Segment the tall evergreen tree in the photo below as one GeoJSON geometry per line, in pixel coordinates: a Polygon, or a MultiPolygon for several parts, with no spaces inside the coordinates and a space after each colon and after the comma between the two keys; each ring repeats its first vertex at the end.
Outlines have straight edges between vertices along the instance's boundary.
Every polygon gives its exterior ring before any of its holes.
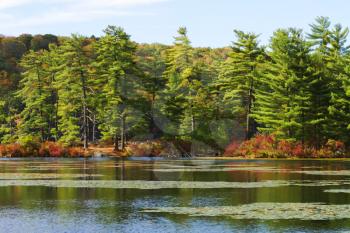
{"type": "Polygon", "coordinates": [[[123,151],[125,149],[127,124],[128,111],[130,111],[130,97],[134,91],[133,86],[138,73],[135,63],[136,61],[135,55],[136,47],[135,43],[130,40],[130,36],[121,28],[113,26],[108,26],[105,30],[105,35],[100,39],[96,45],[97,60],[96,64],[100,82],[103,92],[101,99],[103,107],[101,110],[103,124],[101,126],[102,133],[109,137],[113,137],[115,142],[115,149],[119,149],[123,151]],[[118,139],[120,139],[120,148],[119,146],[118,139]]]}
{"type": "Polygon", "coordinates": [[[345,128],[342,122],[346,119],[342,119],[343,113],[348,108],[341,99],[346,96],[342,87],[342,80],[346,75],[344,77],[344,56],[348,51],[349,48],[346,45],[346,41],[349,31],[337,23],[332,30],[330,20],[326,17],[317,17],[315,23],[310,25],[311,27],[311,33],[309,34],[309,38],[313,45],[313,65],[311,66],[313,70],[313,79],[310,86],[313,88],[313,109],[311,110],[313,114],[313,128],[314,140],[319,148],[328,138],[340,139],[345,134],[349,133],[344,131],[345,128]]]}
{"type": "Polygon", "coordinates": [[[224,99],[232,102],[233,107],[232,111],[238,121],[245,125],[246,129],[246,139],[250,139],[256,132],[256,123],[252,117],[252,110],[256,99],[255,96],[255,91],[257,87],[259,76],[258,72],[259,66],[262,62],[264,51],[258,44],[258,35],[251,33],[245,33],[241,31],[235,30],[235,34],[237,38],[232,47],[232,51],[229,55],[229,57],[222,65],[218,82],[221,90],[224,92],[224,99]]]}
{"type": "Polygon", "coordinates": [[[143,94],[144,100],[141,104],[143,105],[143,112],[147,122],[148,122],[149,132],[152,138],[158,138],[162,135],[162,131],[156,122],[156,116],[158,109],[156,109],[156,103],[160,97],[166,83],[163,74],[166,68],[165,53],[167,46],[156,44],[146,45],[148,44],[143,44],[138,46],[137,51],[137,56],[138,58],[137,63],[139,68],[144,74],[140,80],[141,83],[140,90],[146,92],[143,94]]]}
{"type": "Polygon", "coordinates": [[[331,97],[330,104],[328,108],[329,116],[327,123],[327,138],[329,138],[346,142],[350,142],[350,132],[347,127],[350,120],[350,100],[346,93],[346,82],[349,78],[349,74],[346,67],[349,60],[349,46],[346,45],[349,32],[349,28],[343,28],[340,24],[336,24],[331,32],[330,48],[329,49],[330,52],[328,60],[328,67],[331,80],[330,79],[329,88],[331,97]]]}
{"type": "Polygon", "coordinates": [[[180,134],[191,139],[194,133],[196,126],[196,115],[194,107],[195,107],[194,99],[196,95],[196,90],[200,85],[200,81],[198,78],[198,69],[194,66],[193,53],[193,48],[191,47],[191,43],[187,35],[187,28],[181,27],[178,31],[178,36],[175,37],[174,45],[167,51],[166,68],[164,76],[167,82],[164,94],[165,104],[162,111],[172,123],[170,126],[174,128],[165,130],[171,132],[176,135],[180,134]]]}
{"type": "Polygon", "coordinates": [[[78,142],[82,139],[85,150],[88,146],[88,135],[89,99],[92,95],[90,90],[90,86],[92,82],[91,73],[91,54],[85,49],[88,44],[86,39],[79,35],[72,35],[72,38],[66,40],[60,48],[61,59],[60,70],[55,80],[58,91],[59,104],[58,105],[59,127],[61,135],[60,140],[66,143],[74,143],[78,142]]]}
{"type": "Polygon", "coordinates": [[[21,83],[22,88],[17,93],[25,106],[21,114],[21,122],[19,125],[19,132],[20,136],[24,136],[28,135],[40,138],[42,142],[49,138],[50,134],[49,130],[50,116],[53,111],[52,106],[49,101],[50,94],[49,87],[51,85],[51,81],[48,77],[45,68],[45,60],[44,51],[35,52],[31,51],[21,59],[21,65],[24,69],[23,76],[21,83]]]}
{"type": "Polygon", "coordinates": [[[271,50],[269,54],[271,60],[266,64],[262,73],[262,78],[259,80],[261,84],[256,95],[257,100],[254,109],[254,117],[259,124],[259,132],[274,133],[281,137],[288,139],[301,140],[304,142],[308,138],[307,134],[311,118],[308,115],[311,104],[310,79],[310,75],[308,69],[310,62],[309,52],[310,48],[302,35],[302,31],[295,29],[290,29],[286,30],[279,30],[275,32],[271,42],[271,50]]]}

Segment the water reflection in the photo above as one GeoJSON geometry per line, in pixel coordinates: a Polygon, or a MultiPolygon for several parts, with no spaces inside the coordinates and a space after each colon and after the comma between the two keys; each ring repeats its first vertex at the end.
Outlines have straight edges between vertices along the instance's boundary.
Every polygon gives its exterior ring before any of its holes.
{"type": "Polygon", "coordinates": [[[90,160],[51,159],[47,160],[25,160],[0,160],[0,184],[6,182],[13,175],[14,182],[35,181],[41,182],[98,181],[146,181],[164,182],[169,181],[186,182],[190,185],[205,181],[208,187],[194,188],[174,188],[158,189],[104,188],[92,187],[86,188],[62,187],[28,186],[20,185],[0,187],[0,232],[196,232],[227,232],[238,231],[242,232],[297,231],[328,231],[332,232],[350,230],[350,213],[348,219],[308,221],[294,219],[282,220],[233,219],[229,215],[215,216],[191,216],[191,214],[175,214],[170,211],[154,213],[142,212],[146,209],[169,207],[214,208],[225,206],[238,206],[265,203],[323,203],[327,205],[350,205],[350,194],[345,192],[331,192],[326,190],[343,190],[350,189],[350,180],[347,173],[350,169],[350,163],[346,161],[289,161],[199,160],[142,160],[134,159],[114,160],[110,159],[90,160]],[[281,181],[289,184],[272,187],[259,186],[247,188],[239,187],[209,187],[225,182],[239,182],[245,184],[268,181],[281,181]]]}

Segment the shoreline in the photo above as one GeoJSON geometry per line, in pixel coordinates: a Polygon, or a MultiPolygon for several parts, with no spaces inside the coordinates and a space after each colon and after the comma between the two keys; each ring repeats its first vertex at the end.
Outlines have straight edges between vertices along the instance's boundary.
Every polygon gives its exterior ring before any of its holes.
{"type": "MultiPolygon", "coordinates": [[[[132,144],[123,151],[115,151],[114,145],[102,145],[94,144],[89,146],[89,148],[85,149],[81,146],[65,146],[61,144],[53,142],[43,142],[45,143],[30,145],[22,145],[17,143],[11,144],[0,144],[0,158],[96,158],[100,157],[121,158],[136,157],[145,158],[183,159],[188,157],[184,157],[171,150],[166,150],[166,147],[158,149],[153,145],[143,145],[146,143],[132,144]]],[[[187,154],[189,159],[216,160],[264,160],[268,161],[273,160],[287,161],[298,160],[329,160],[350,161],[350,158],[348,153],[340,155],[327,155],[309,154],[306,156],[299,156],[291,155],[285,156],[279,151],[280,155],[274,156],[273,154],[269,157],[263,154],[256,153],[247,153],[247,155],[240,153],[240,155],[232,156],[225,154],[218,155],[208,154],[201,154],[191,157],[187,154]]],[[[271,152],[275,152],[272,148],[271,152]]]]}

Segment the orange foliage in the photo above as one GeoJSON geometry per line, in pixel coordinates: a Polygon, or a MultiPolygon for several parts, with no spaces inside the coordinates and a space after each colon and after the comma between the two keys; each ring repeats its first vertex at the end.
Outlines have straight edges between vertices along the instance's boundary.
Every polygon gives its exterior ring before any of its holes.
{"type": "Polygon", "coordinates": [[[310,158],[324,158],[347,157],[345,144],[343,142],[332,140],[328,140],[328,142],[318,150],[314,147],[303,144],[299,142],[293,142],[285,140],[280,140],[276,139],[274,135],[264,135],[260,134],[249,140],[244,142],[239,145],[236,143],[232,143],[229,145],[227,147],[224,154],[226,156],[238,156],[258,158],[276,158],[287,157],[310,158]]]}
{"type": "Polygon", "coordinates": [[[60,144],[53,142],[46,142],[42,143],[40,148],[39,151],[39,156],[48,157],[63,157],[66,153],[66,151],[64,147],[60,144]]]}

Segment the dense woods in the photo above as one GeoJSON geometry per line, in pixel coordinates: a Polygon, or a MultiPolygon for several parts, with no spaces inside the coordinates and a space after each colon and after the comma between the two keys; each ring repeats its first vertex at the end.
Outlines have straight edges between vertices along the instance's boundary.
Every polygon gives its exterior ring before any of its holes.
{"type": "Polygon", "coordinates": [[[279,29],[274,33],[268,45],[261,45],[257,34],[236,30],[233,44],[225,48],[192,48],[186,28],[180,27],[172,45],[152,44],[138,44],[120,27],[108,26],[100,38],[75,35],[68,37],[59,37],[52,35],[22,35],[18,37],[0,37],[0,143],[5,144],[53,141],[68,146],[82,146],[87,149],[90,144],[114,144],[115,150],[124,151],[129,142],[161,141],[172,142],[185,154],[210,154],[260,153],[259,150],[248,152],[249,145],[261,149],[264,143],[272,144],[267,150],[279,150],[285,153],[297,154],[296,149],[313,154],[331,147],[333,152],[342,153],[350,146],[350,48],[347,44],[349,29],[338,24],[332,25],[328,18],[320,17],[310,26],[309,34],[295,28],[279,29]],[[288,145],[295,153],[283,150],[288,145]]]}

